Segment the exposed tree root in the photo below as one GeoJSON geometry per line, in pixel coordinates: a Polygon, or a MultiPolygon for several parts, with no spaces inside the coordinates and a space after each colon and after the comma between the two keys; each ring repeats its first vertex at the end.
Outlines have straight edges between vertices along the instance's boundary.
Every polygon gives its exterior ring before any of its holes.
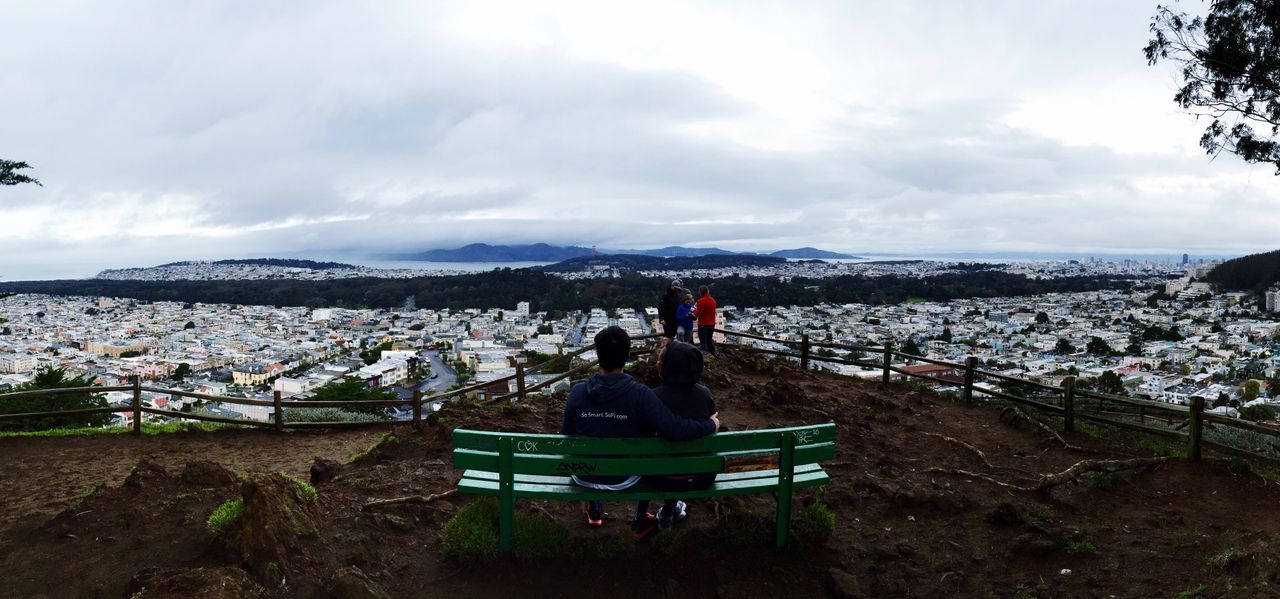
{"type": "MultiPolygon", "coordinates": [[[[1001,413],[1001,418],[1010,413],[1031,423],[1054,438],[1066,449],[1087,453],[1105,453],[1105,452],[1074,445],[1069,443],[1049,425],[1040,420],[1033,417],[1019,408],[1014,406],[1007,406],[1001,413]]],[[[1017,419],[1011,419],[1011,424],[1016,423],[1017,419]]]]}
{"type": "Polygon", "coordinates": [[[984,452],[972,445],[964,441],[940,434],[928,432],[922,432],[923,435],[940,439],[944,441],[959,445],[970,451],[978,457],[988,469],[995,470],[1005,470],[1026,473],[1028,472],[1018,468],[994,465],[989,461],[984,452]]]}
{"type": "Polygon", "coordinates": [[[1120,460],[1082,460],[1062,472],[1043,475],[1035,484],[1027,486],[1013,484],[996,479],[988,475],[962,470],[955,470],[939,468],[930,468],[925,472],[957,475],[984,480],[1000,486],[1026,492],[1045,492],[1056,486],[1076,480],[1080,475],[1090,472],[1104,472],[1108,473],[1153,467],[1178,458],[1170,456],[1147,458],[1136,458],[1120,460]]]}
{"type": "Polygon", "coordinates": [[[432,502],[452,496],[457,493],[455,488],[450,490],[427,496],[417,495],[381,500],[374,500],[366,503],[361,507],[362,511],[368,511],[373,508],[391,505],[413,503],[423,504],[432,502]]]}

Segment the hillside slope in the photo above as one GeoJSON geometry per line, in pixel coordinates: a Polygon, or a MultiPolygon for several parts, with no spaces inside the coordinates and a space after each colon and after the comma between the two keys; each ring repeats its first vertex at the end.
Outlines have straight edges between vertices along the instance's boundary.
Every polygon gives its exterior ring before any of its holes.
{"type": "Polygon", "coordinates": [[[1260,293],[1269,286],[1280,281],[1280,249],[1269,252],[1249,255],[1225,261],[1211,270],[1206,276],[1206,280],[1216,284],[1225,289],[1244,291],[1252,291],[1260,293]]]}
{"type": "MultiPolygon", "coordinates": [[[[1280,522],[1273,516],[1280,492],[1274,481],[1214,462],[1174,461],[1130,474],[1089,476],[1046,492],[1020,492],[971,476],[930,472],[931,468],[971,471],[1020,486],[1086,459],[1151,455],[1108,439],[1077,435],[1066,438],[1081,449],[1070,449],[1029,427],[1006,424],[996,406],[969,405],[911,386],[858,381],[794,369],[747,351],[725,351],[712,361],[705,381],[715,394],[725,423],[733,430],[832,421],[839,425],[837,458],[826,466],[833,480],[821,497],[837,518],[833,536],[799,535],[795,548],[779,553],[770,548],[773,502],[764,496],[694,502],[686,526],[638,547],[625,538],[620,518],[595,531],[581,527],[579,507],[561,502],[522,502],[522,508],[566,525],[573,542],[562,559],[465,564],[442,557],[440,533],[446,521],[472,498],[457,496],[363,510],[369,500],[448,492],[458,475],[449,466],[449,431],[456,427],[547,432],[559,427],[562,397],[500,408],[453,404],[421,435],[405,427],[350,464],[328,464],[313,508],[314,530],[288,542],[279,562],[245,562],[235,543],[207,531],[204,521],[221,501],[245,495],[250,485],[239,483],[216,462],[142,464],[123,484],[104,474],[105,487],[49,518],[50,510],[11,522],[0,538],[0,572],[6,580],[1,596],[121,596],[146,586],[147,597],[192,596],[197,588],[220,587],[226,596],[370,596],[493,597],[558,596],[585,597],[819,597],[824,596],[1169,597],[1190,589],[1207,596],[1266,595],[1280,579],[1276,556],[1280,522]],[[64,576],[71,563],[78,576],[64,576]]],[[[93,470],[93,456],[66,457],[54,439],[0,439],[0,459],[37,459],[30,446],[40,443],[44,468],[93,470]]],[[[0,490],[5,505],[33,491],[16,479],[0,490]]],[[[101,443],[128,445],[143,458],[152,440],[112,438],[101,443]]],[[[194,459],[200,442],[217,444],[218,434],[203,434],[187,446],[194,459]]],[[[640,379],[652,378],[653,366],[641,363],[634,370],[640,379]]],[[[630,505],[605,504],[616,517],[628,512],[630,505]]],[[[811,490],[798,501],[801,507],[819,499],[811,490]]],[[[260,487],[266,479],[246,473],[260,487]]]]}

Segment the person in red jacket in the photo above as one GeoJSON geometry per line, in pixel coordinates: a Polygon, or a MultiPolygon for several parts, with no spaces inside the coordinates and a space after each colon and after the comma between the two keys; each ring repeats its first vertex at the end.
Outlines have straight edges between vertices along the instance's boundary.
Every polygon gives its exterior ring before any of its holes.
{"type": "Polygon", "coordinates": [[[699,287],[700,296],[695,305],[694,311],[697,317],[699,347],[705,352],[715,356],[715,346],[712,338],[716,321],[716,300],[709,294],[709,289],[705,284],[699,287]]]}

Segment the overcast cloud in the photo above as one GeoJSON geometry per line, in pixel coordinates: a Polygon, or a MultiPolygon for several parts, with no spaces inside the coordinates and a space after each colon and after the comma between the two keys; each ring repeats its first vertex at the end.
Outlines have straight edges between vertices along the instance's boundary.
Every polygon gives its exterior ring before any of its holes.
{"type": "Polygon", "coordinates": [[[515,2],[284,3],[44,2],[0,5],[0,158],[29,161],[45,186],[0,187],[0,279],[88,275],[106,267],[141,266],[176,260],[452,247],[473,241],[651,247],[679,244],[755,250],[811,245],[850,252],[1007,251],[1238,253],[1274,249],[1280,224],[1280,183],[1267,167],[1252,167],[1226,156],[1211,162],[1196,146],[1201,128],[1170,101],[1176,84],[1169,66],[1147,67],[1141,54],[1154,1],[693,3],[515,2]]]}

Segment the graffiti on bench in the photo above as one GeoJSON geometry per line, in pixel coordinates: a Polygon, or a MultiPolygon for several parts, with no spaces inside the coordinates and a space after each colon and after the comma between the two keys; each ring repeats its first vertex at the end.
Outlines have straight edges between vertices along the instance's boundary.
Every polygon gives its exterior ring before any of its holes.
{"type": "Polygon", "coordinates": [[[556,465],[556,473],[563,475],[574,475],[593,474],[597,469],[598,465],[593,462],[562,462],[556,465]]]}

